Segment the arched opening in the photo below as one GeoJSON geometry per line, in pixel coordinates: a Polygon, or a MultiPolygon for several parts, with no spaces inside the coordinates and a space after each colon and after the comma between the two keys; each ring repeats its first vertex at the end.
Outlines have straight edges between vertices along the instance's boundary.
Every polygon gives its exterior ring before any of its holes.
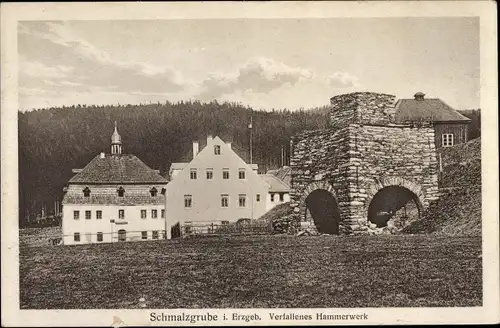
{"type": "Polygon", "coordinates": [[[126,241],[126,230],[122,229],[121,228],[118,232],[118,240],[121,241],[126,241]]]}
{"type": "Polygon", "coordinates": [[[338,234],[339,230],[340,214],[337,202],[334,196],[329,191],[322,189],[316,189],[309,194],[305,200],[306,208],[306,216],[311,215],[318,231],[318,232],[328,234],[338,234]]]}
{"type": "Polygon", "coordinates": [[[380,227],[392,226],[399,230],[400,230],[407,226],[412,222],[418,220],[420,217],[420,203],[418,197],[413,192],[406,188],[399,186],[388,186],[381,189],[375,194],[370,203],[368,209],[368,220],[380,227]]]}

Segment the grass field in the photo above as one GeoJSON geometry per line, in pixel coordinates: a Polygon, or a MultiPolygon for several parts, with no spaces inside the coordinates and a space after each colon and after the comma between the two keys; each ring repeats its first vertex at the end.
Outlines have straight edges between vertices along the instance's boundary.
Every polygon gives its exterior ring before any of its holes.
{"type": "Polygon", "coordinates": [[[338,307],[399,307],[482,306],[482,282],[481,237],[406,235],[390,236],[330,236],[308,237],[279,236],[221,237],[179,240],[68,246],[38,247],[22,247],[20,253],[21,309],[138,308],[138,298],[145,297],[147,308],[238,308],[261,307],[269,308],[338,307]]]}

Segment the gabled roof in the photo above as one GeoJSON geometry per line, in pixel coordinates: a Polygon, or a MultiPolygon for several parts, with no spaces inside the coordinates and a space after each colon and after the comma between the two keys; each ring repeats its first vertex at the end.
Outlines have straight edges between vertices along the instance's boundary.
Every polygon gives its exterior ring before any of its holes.
{"type": "Polygon", "coordinates": [[[266,174],[268,175],[272,175],[276,176],[279,180],[287,186],[289,187],[291,184],[291,168],[288,166],[283,166],[278,169],[268,170],[266,174]]]}
{"type": "Polygon", "coordinates": [[[290,191],[290,187],[285,184],[284,182],[274,175],[272,174],[261,174],[263,175],[259,175],[269,186],[269,191],[272,192],[288,192],[290,191]]]}
{"type": "Polygon", "coordinates": [[[461,122],[465,123],[470,122],[470,119],[461,114],[441,100],[436,98],[431,98],[420,100],[412,99],[401,99],[397,101],[395,108],[395,119],[396,123],[401,123],[411,121],[451,122],[461,122]]]}
{"type": "Polygon", "coordinates": [[[286,185],[290,186],[291,182],[291,168],[288,166],[284,166],[279,169],[278,170],[276,174],[277,178],[284,182],[286,185]]]}
{"type": "Polygon", "coordinates": [[[129,183],[133,184],[142,183],[166,183],[168,180],[160,175],[157,171],[150,168],[138,158],[134,155],[128,154],[105,154],[104,157],[98,155],[82,169],[83,170],[69,180],[69,184],[118,184],[129,183]]]}

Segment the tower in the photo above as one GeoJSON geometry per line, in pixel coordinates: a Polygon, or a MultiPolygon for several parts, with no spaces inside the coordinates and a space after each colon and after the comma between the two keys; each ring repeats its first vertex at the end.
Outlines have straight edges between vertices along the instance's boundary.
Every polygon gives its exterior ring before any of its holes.
{"type": "Polygon", "coordinates": [[[113,133],[111,137],[111,153],[112,155],[121,154],[122,152],[122,146],[121,137],[118,132],[117,129],[117,124],[115,120],[115,128],[113,133]]]}

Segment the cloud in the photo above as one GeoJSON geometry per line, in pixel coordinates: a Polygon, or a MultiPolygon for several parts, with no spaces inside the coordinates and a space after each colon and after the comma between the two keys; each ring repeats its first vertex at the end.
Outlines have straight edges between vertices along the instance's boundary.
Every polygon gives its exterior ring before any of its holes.
{"type": "Polygon", "coordinates": [[[217,74],[212,74],[200,83],[201,91],[196,98],[203,100],[211,100],[221,96],[238,92],[248,92],[260,94],[266,94],[285,85],[294,85],[301,80],[306,79],[311,79],[313,75],[309,70],[297,67],[290,67],[285,64],[269,58],[264,58],[260,57],[251,59],[241,66],[237,71],[227,75],[217,74]]]}
{"type": "Polygon", "coordinates": [[[27,86],[39,83],[41,81],[33,81],[37,71],[42,72],[44,77],[51,79],[54,87],[58,82],[53,79],[65,78],[64,87],[71,87],[75,90],[85,91],[90,87],[102,87],[115,92],[132,93],[130,92],[172,93],[184,90],[189,84],[178,71],[170,67],[161,67],[139,62],[124,61],[113,57],[108,51],[97,47],[77,34],[67,22],[41,22],[27,23],[19,24],[19,51],[26,58],[20,66],[20,70],[26,74],[21,82],[27,86]],[[70,67],[71,71],[66,70],[70,67]]]}
{"type": "Polygon", "coordinates": [[[329,86],[331,86],[335,88],[343,88],[358,87],[361,85],[358,78],[346,72],[335,72],[335,73],[327,77],[327,81],[329,86]]]}
{"type": "Polygon", "coordinates": [[[30,62],[22,59],[20,59],[20,70],[21,74],[27,75],[32,77],[41,78],[51,78],[55,79],[64,78],[68,76],[68,74],[75,68],[68,66],[60,65],[52,66],[48,66],[40,62],[34,61],[30,62]]]}

